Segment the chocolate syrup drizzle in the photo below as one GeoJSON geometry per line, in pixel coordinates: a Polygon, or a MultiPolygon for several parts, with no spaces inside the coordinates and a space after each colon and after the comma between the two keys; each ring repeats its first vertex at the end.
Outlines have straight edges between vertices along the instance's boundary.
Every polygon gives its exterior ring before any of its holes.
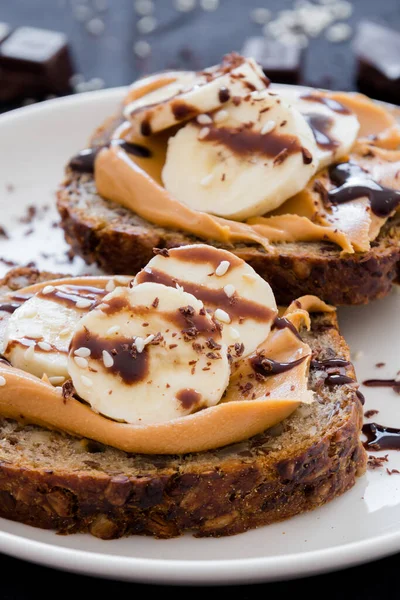
{"type": "Polygon", "coordinates": [[[373,450],[377,451],[382,450],[388,450],[392,449],[396,450],[400,450],[400,429],[387,427],[374,422],[372,423],[364,424],[361,431],[366,435],[367,441],[363,443],[364,447],[368,450],[373,450]]]}
{"type": "Polygon", "coordinates": [[[334,150],[340,145],[330,134],[333,124],[333,119],[327,116],[316,113],[303,114],[306,121],[307,121],[311,128],[318,146],[323,149],[330,150],[334,150]]]}
{"type": "Polygon", "coordinates": [[[333,204],[341,204],[359,198],[366,196],[370,199],[372,213],[380,217],[388,217],[400,204],[400,192],[393,189],[382,186],[370,178],[369,174],[352,161],[333,165],[329,169],[329,176],[333,184],[339,186],[334,189],[327,192],[327,199],[333,204]]]}
{"type": "Polygon", "coordinates": [[[396,381],[395,379],[370,379],[363,381],[363,383],[366,387],[390,387],[395,391],[400,394],[400,381],[396,381]]]}
{"type": "Polygon", "coordinates": [[[272,329],[277,329],[281,330],[285,328],[287,328],[301,341],[303,341],[302,338],[297,329],[291,321],[284,317],[276,317],[273,322],[272,329]]]}
{"type": "Polygon", "coordinates": [[[288,363],[284,362],[278,362],[272,359],[266,358],[261,354],[250,359],[251,366],[255,372],[265,377],[274,375],[282,373],[288,371],[292,369],[303,362],[307,357],[305,356],[298,359],[294,361],[288,363]]]}
{"type": "Polygon", "coordinates": [[[307,93],[300,96],[301,99],[312,102],[316,102],[325,105],[333,111],[340,114],[351,114],[351,111],[347,107],[335,100],[327,97],[314,94],[312,93],[307,93]]]}
{"type": "Polygon", "coordinates": [[[128,142],[122,139],[115,139],[110,142],[110,144],[105,144],[97,147],[89,148],[83,150],[73,157],[71,159],[68,166],[72,170],[79,173],[85,173],[94,174],[95,162],[97,156],[102,149],[111,146],[119,146],[126,152],[140,158],[151,158],[152,154],[151,150],[145,146],[139,144],[128,142]]]}

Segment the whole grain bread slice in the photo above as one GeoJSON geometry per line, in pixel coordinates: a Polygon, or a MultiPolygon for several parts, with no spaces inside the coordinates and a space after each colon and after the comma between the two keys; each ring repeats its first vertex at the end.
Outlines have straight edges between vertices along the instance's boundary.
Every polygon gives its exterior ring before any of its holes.
{"type": "MultiPolygon", "coordinates": [[[[238,255],[251,265],[272,287],[278,302],[288,304],[296,297],[306,294],[313,294],[333,305],[360,305],[385,296],[400,277],[400,214],[388,220],[368,252],[341,255],[341,249],[329,242],[313,243],[309,242],[276,244],[274,253],[268,253],[256,244],[221,245],[210,240],[201,240],[178,230],[166,229],[146,221],[130,210],[99,196],[93,178],[90,174],[79,174],[67,168],[65,178],[57,194],[57,205],[66,239],[75,254],[80,255],[89,264],[96,263],[107,273],[129,274],[143,268],[152,257],[154,247],[167,248],[196,243],[207,243],[224,248],[238,255]]],[[[121,117],[117,116],[110,119],[95,132],[89,142],[89,146],[99,146],[107,143],[121,117]]]]}
{"type": "MultiPolygon", "coordinates": [[[[337,357],[349,360],[349,349],[339,332],[335,313],[314,313],[310,332],[302,331],[303,339],[312,347],[313,355],[309,384],[316,393],[316,401],[297,410],[280,424],[248,440],[213,451],[174,456],[129,454],[87,439],[79,439],[63,433],[7,419],[0,419],[0,516],[42,528],[54,529],[62,533],[87,532],[104,539],[139,534],[169,539],[187,532],[197,537],[231,535],[282,520],[322,505],[348,490],[365,470],[367,458],[360,439],[362,419],[362,399],[355,382],[328,386],[328,370],[319,362],[337,357]]],[[[14,269],[0,284],[0,293],[54,277],[50,274],[28,269],[14,269]]],[[[350,363],[338,370],[354,379],[354,368],[350,363]]]]}

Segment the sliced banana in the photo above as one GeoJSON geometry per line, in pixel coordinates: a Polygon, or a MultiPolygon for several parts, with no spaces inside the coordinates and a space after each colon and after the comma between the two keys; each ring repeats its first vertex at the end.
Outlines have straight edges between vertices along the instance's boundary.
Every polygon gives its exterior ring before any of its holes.
{"type": "Polygon", "coordinates": [[[143,282],[155,282],[185,290],[203,302],[207,310],[219,325],[223,342],[230,347],[230,354],[234,360],[252,353],[268,336],[274,319],[277,313],[277,309],[273,293],[269,284],[263,279],[245,262],[230,252],[202,244],[197,244],[173,249],[155,256],[135,278],[135,284],[143,284],[143,282]]]}
{"type": "Polygon", "coordinates": [[[10,316],[5,330],[4,343],[4,356],[10,361],[12,365],[39,377],[46,374],[54,385],[59,385],[68,377],[67,358],[69,346],[75,326],[79,321],[107,292],[102,288],[80,285],[53,285],[49,281],[40,291],[36,293],[22,305],[10,316]]]}
{"type": "Polygon", "coordinates": [[[68,369],[78,395],[88,402],[94,410],[111,418],[137,424],[160,423],[196,412],[200,409],[218,404],[229,381],[230,369],[226,346],[223,342],[218,328],[199,300],[183,290],[152,283],[145,283],[129,288],[118,288],[105,297],[101,305],[91,311],[79,322],[72,340],[68,360],[68,369]]]}
{"type": "Polygon", "coordinates": [[[134,127],[144,135],[150,135],[168,128],[205,113],[219,109],[232,98],[245,95],[252,91],[265,89],[268,83],[260,66],[252,58],[246,59],[238,55],[229,55],[221,64],[198,73],[186,72],[174,74],[170,74],[170,78],[165,78],[165,74],[161,74],[166,84],[138,98],[127,104],[124,110],[124,117],[131,122],[134,127]]]}
{"type": "Polygon", "coordinates": [[[203,126],[194,121],[187,124],[169,139],[166,161],[162,174],[164,186],[176,199],[194,209],[228,218],[241,220],[266,213],[281,205],[288,198],[302,190],[317,168],[317,146],[311,129],[300,112],[278,96],[266,90],[250,94],[225,108],[224,120],[220,120],[216,112],[210,124],[203,126]]]}
{"type": "Polygon", "coordinates": [[[305,92],[290,88],[283,88],[279,90],[280,96],[301,112],[308,122],[314,134],[317,144],[316,158],[320,169],[333,163],[348,153],[352,147],[358,135],[360,128],[360,124],[356,115],[346,107],[325,94],[315,91],[305,92]]]}

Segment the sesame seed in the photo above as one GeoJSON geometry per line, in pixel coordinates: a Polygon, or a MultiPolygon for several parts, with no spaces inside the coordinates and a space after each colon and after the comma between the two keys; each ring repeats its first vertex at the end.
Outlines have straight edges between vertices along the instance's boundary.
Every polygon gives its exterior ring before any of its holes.
{"type": "Polygon", "coordinates": [[[140,353],[143,352],[145,346],[144,339],[140,337],[136,337],[134,343],[138,352],[140,353]]]}
{"type": "Polygon", "coordinates": [[[88,362],[86,358],[78,356],[74,356],[74,360],[77,365],[81,368],[87,368],[88,366],[88,362]]]}
{"type": "Polygon", "coordinates": [[[229,330],[229,332],[231,339],[236,340],[240,338],[240,334],[238,330],[233,327],[232,326],[229,330]]]}
{"type": "Polygon", "coordinates": [[[210,128],[206,127],[203,127],[200,131],[198,135],[198,139],[204,139],[210,132],[210,128]]]}
{"type": "Polygon", "coordinates": [[[230,298],[234,295],[235,291],[236,291],[234,286],[232,284],[228,284],[224,287],[224,291],[226,295],[230,298]]]}
{"type": "Polygon", "coordinates": [[[53,389],[57,392],[58,395],[62,396],[63,392],[63,388],[59,386],[57,386],[53,389]]]}
{"type": "Polygon", "coordinates": [[[112,336],[110,335],[118,334],[120,331],[120,326],[116,326],[118,325],[110,327],[107,331],[106,334],[112,336]]]}
{"type": "Polygon", "coordinates": [[[220,276],[224,276],[227,272],[230,266],[230,262],[225,260],[223,261],[221,261],[215,271],[215,275],[220,276]]]}
{"type": "Polygon", "coordinates": [[[109,292],[112,292],[115,288],[116,287],[114,282],[111,278],[107,283],[105,287],[105,290],[109,292]]]}
{"type": "Polygon", "coordinates": [[[50,351],[52,348],[51,344],[48,343],[43,341],[39,341],[41,342],[38,342],[38,347],[45,351],[50,351]]]}
{"type": "Polygon", "coordinates": [[[177,290],[183,292],[184,292],[184,288],[180,285],[177,282],[175,285],[177,290]]]}
{"type": "Polygon", "coordinates": [[[87,387],[92,387],[93,385],[93,381],[88,377],[84,375],[82,375],[81,378],[82,383],[87,387]]]}
{"type": "Polygon", "coordinates": [[[259,276],[257,274],[253,273],[246,273],[243,275],[243,279],[250,283],[254,283],[258,280],[259,276]]]}
{"type": "Polygon", "coordinates": [[[214,315],[217,320],[224,323],[229,324],[231,321],[231,319],[229,315],[226,311],[223,310],[218,308],[217,310],[216,308],[214,315]]]}
{"type": "Polygon", "coordinates": [[[209,115],[205,114],[199,114],[196,119],[198,123],[202,125],[206,125],[212,123],[212,119],[209,115]]]}
{"type": "Polygon", "coordinates": [[[104,350],[102,352],[102,357],[104,366],[107,368],[111,368],[114,364],[114,360],[110,353],[108,351],[104,350]]]}
{"type": "Polygon", "coordinates": [[[90,356],[91,355],[91,351],[89,348],[85,347],[80,347],[74,351],[74,355],[86,358],[90,356]]]}
{"type": "Polygon", "coordinates": [[[214,121],[215,123],[219,123],[225,120],[226,120],[229,115],[228,111],[224,110],[219,110],[221,111],[217,111],[214,116],[214,121]]]}
{"type": "Polygon", "coordinates": [[[65,381],[65,377],[63,376],[51,376],[53,377],[49,377],[49,381],[52,385],[56,386],[61,384],[65,381]]]}
{"type": "Polygon", "coordinates": [[[201,178],[200,184],[205,187],[209,185],[212,181],[214,179],[214,175],[215,174],[211,173],[210,174],[206,176],[202,179],[201,178]]]}
{"type": "Polygon", "coordinates": [[[146,345],[150,343],[154,340],[155,336],[154,334],[151,334],[147,336],[144,340],[144,344],[146,345]]]}
{"type": "Polygon", "coordinates": [[[48,285],[44,287],[41,293],[46,295],[51,293],[55,291],[56,288],[55,287],[51,285],[48,285]]]}
{"type": "Polygon", "coordinates": [[[26,349],[24,353],[24,358],[27,360],[31,360],[34,356],[35,351],[35,347],[33,344],[26,349]]]}
{"type": "Polygon", "coordinates": [[[22,339],[18,341],[20,342],[19,343],[23,344],[22,345],[31,347],[32,346],[34,347],[36,343],[34,340],[30,339],[22,339]]]}
{"type": "Polygon", "coordinates": [[[1,387],[6,385],[6,380],[4,376],[0,376],[0,385],[1,387]]]}
{"type": "Polygon", "coordinates": [[[84,298],[82,298],[76,302],[76,308],[87,308],[91,306],[92,304],[92,300],[84,298]]]}
{"type": "Polygon", "coordinates": [[[276,122],[273,120],[268,120],[263,126],[261,130],[261,135],[264,135],[269,133],[273,131],[273,130],[276,126],[276,122]]]}
{"type": "Polygon", "coordinates": [[[59,335],[60,337],[64,337],[70,334],[71,333],[69,329],[68,328],[64,328],[64,329],[60,331],[59,335]]]}
{"type": "Polygon", "coordinates": [[[86,30],[91,34],[95,36],[99,36],[103,33],[105,29],[105,25],[101,18],[96,17],[87,22],[86,26],[86,30]]]}
{"type": "Polygon", "coordinates": [[[36,316],[37,314],[37,310],[35,307],[31,306],[26,306],[23,313],[23,317],[26,318],[32,318],[36,316]]]}
{"type": "Polygon", "coordinates": [[[155,30],[157,25],[157,20],[152,16],[144,16],[137,22],[136,26],[139,33],[143,35],[149,34],[155,30]]]}
{"type": "Polygon", "coordinates": [[[140,58],[144,58],[148,57],[151,53],[151,47],[149,43],[147,41],[143,40],[139,40],[134,44],[133,48],[134,54],[140,58]]]}

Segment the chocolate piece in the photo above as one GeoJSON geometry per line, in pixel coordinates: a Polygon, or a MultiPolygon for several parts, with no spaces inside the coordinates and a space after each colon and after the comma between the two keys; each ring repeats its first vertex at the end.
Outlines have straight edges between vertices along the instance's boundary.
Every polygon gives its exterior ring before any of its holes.
{"type": "Polygon", "coordinates": [[[248,38],[244,44],[241,52],[243,56],[254,58],[261,66],[266,76],[274,83],[278,83],[297,84],[301,83],[304,54],[304,49],[294,46],[285,45],[275,40],[271,40],[260,36],[248,38]]]}
{"type": "Polygon", "coordinates": [[[65,94],[72,91],[69,81],[73,73],[73,67],[65,34],[59,32],[30,27],[19,27],[5,37],[1,38],[1,26],[0,29],[0,101],[13,101],[19,98],[29,97],[41,98],[49,94],[65,94]]]}
{"type": "Polygon", "coordinates": [[[353,47],[357,60],[356,78],[359,91],[375,98],[399,104],[400,100],[400,33],[385,26],[370,21],[364,20],[358,26],[354,40],[353,47]]]}

